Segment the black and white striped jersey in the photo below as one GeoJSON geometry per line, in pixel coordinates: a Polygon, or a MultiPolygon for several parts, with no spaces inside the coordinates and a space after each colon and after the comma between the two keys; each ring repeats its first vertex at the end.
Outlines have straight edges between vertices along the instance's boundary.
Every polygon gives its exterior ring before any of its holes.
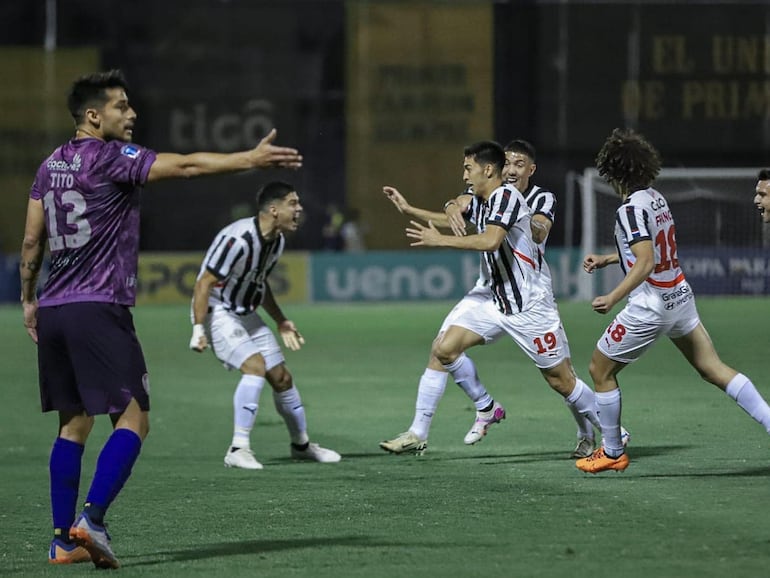
{"type": "MultiPolygon", "coordinates": [[[[556,197],[554,193],[531,182],[529,187],[522,193],[528,206],[529,206],[531,215],[542,214],[553,223],[555,221],[556,197]]],[[[547,277],[549,286],[552,284],[552,276],[548,265],[544,257],[548,236],[538,245],[539,252],[538,257],[538,265],[541,270],[541,273],[547,277]]]]}
{"type": "Polygon", "coordinates": [[[470,205],[464,215],[466,219],[475,225],[478,232],[482,233],[490,226],[504,227],[507,233],[500,247],[494,251],[481,252],[480,281],[490,286],[497,307],[503,314],[510,314],[529,309],[532,303],[548,295],[548,290],[543,284],[538,265],[538,249],[532,240],[530,226],[530,210],[524,198],[516,188],[508,183],[494,190],[487,201],[474,195],[470,205]]]}
{"type": "Polygon", "coordinates": [[[274,240],[268,241],[261,236],[256,218],[246,218],[233,222],[218,233],[206,254],[199,273],[199,277],[207,270],[219,279],[209,296],[209,306],[221,306],[240,315],[257,309],[264,297],[267,278],[284,250],[285,238],[281,233],[274,240]]]}

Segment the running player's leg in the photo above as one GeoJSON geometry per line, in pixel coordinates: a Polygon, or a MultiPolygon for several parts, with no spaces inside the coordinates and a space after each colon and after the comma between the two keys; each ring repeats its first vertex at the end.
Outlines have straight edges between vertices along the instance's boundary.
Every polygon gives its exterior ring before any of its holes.
{"type": "Polygon", "coordinates": [[[715,385],[728,394],[737,404],[770,433],[770,408],[749,378],[723,363],[719,357],[707,332],[701,322],[688,334],[678,337],[672,337],[672,341],[683,354],[704,380],[715,385]]]}

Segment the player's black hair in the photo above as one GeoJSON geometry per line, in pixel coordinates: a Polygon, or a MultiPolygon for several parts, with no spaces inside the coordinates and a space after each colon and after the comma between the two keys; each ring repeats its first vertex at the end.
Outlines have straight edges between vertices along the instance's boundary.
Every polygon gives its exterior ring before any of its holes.
{"type": "Polygon", "coordinates": [[[770,180],[770,169],[761,169],[758,174],[758,179],[759,181],[770,180]]]}
{"type": "Polygon", "coordinates": [[[270,202],[283,199],[296,190],[294,186],[288,183],[281,181],[272,181],[262,186],[257,193],[256,201],[258,211],[262,211],[270,202]]]}
{"type": "Polygon", "coordinates": [[[630,192],[649,187],[660,172],[662,162],[658,150],[640,134],[631,129],[622,129],[616,128],[606,140],[596,158],[596,167],[600,175],[612,184],[618,184],[630,192]]]}
{"type": "Polygon", "coordinates": [[[128,84],[122,71],[115,69],[105,72],[101,72],[83,76],[74,81],[67,96],[67,105],[70,113],[77,124],[81,124],[84,120],[85,111],[90,108],[103,106],[108,100],[106,89],[120,88],[128,92],[128,84]]]}
{"type": "Polygon", "coordinates": [[[491,164],[495,167],[496,173],[501,174],[505,161],[505,154],[501,145],[494,141],[480,141],[464,147],[464,156],[473,158],[478,165],[491,164]]]}
{"type": "Polygon", "coordinates": [[[528,157],[534,162],[536,161],[536,150],[534,146],[526,140],[520,139],[514,139],[504,146],[504,152],[511,152],[523,154],[528,157]]]}

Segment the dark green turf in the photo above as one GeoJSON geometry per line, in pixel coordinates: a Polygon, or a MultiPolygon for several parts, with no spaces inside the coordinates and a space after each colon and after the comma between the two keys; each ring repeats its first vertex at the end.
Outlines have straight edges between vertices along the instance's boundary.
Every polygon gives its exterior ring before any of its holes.
{"type": "MultiPolygon", "coordinates": [[[[508,410],[508,418],[475,447],[463,446],[462,439],[473,419],[471,405],[451,383],[433,423],[428,452],[423,457],[385,455],[376,444],[406,429],[411,421],[417,381],[425,364],[432,337],[451,303],[424,305],[285,306],[308,341],[301,352],[287,352],[287,361],[304,398],[312,438],[343,453],[343,462],[335,465],[296,463],[288,458],[288,436],[265,391],[251,445],[266,468],[258,473],[225,469],[221,462],[231,434],[231,396],[238,375],[224,371],[210,353],[200,356],[188,351],[190,329],[186,307],[141,307],[134,314],[150,369],[153,401],[152,430],[133,475],[108,515],[115,550],[123,566],[120,575],[319,577],[521,576],[528,577],[762,577],[770,574],[770,438],[719,390],[702,382],[668,341],[659,343],[644,359],[623,373],[624,423],[632,432],[631,465],[624,474],[582,475],[567,457],[575,442],[569,412],[528,360],[508,341],[470,351],[483,381],[508,410]]],[[[49,534],[47,455],[56,430],[56,417],[39,414],[34,347],[23,331],[19,308],[0,308],[2,403],[0,407],[0,529],[0,575],[67,576],[96,571],[89,567],[49,567],[45,560],[49,534]]],[[[698,306],[723,360],[751,376],[765,397],[770,397],[768,299],[699,299],[698,306]]],[[[577,370],[585,379],[592,345],[610,319],[591,313],[588,304],[561,304],[577,370]]],[[[83,494],[108,425],[102,418],[85,453],[83,494]]]]}

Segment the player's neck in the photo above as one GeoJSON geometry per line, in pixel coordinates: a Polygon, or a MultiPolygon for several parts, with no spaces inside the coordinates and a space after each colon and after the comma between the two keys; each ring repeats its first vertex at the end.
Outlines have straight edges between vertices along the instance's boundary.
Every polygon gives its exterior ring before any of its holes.
{"type": "Polygon", "coordinates": [[[277,220],[272,215],[268,214],[260,213],[257,220],[260,234],[265,240],[272,241],[278,236],[277,220]]]}
{"type": "Polygon", "coordinates": [[[77,127],[75,133],[75,139],[88,138],[96,138],[102,140],[104,140],[103,136],[96,131],[90,127],[77,127]]]}
{"type": "Polygon", "coordinates": [[[503,185],[503,181],[499,178],[495,178],[485,182],[483,188],[481,188],[476,194],[486,201],[496,189],[503,185]]]}

